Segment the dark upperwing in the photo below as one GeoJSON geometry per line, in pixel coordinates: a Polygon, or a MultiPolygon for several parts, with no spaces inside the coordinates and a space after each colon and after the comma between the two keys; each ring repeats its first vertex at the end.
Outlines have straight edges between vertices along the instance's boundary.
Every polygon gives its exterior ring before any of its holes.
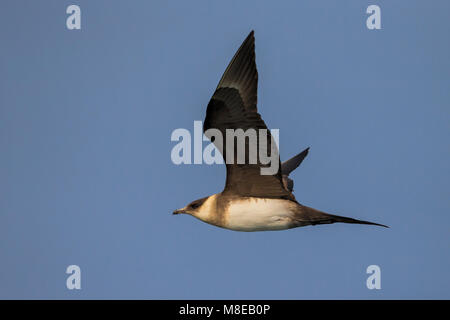
{"type": "Polygon", "coordinates": [[[309,150],[309,147],[308,147],[300,153],[288,160],[281,163],[281,171],[282,175],[283,183],[286,189],[287,189],[291,192],[293,192],[293,187],[294,183],[292,179],[289,178],[289,174],[297,168],[308,154],[309,150]]]}
{"type": "Polygon", "coordinates": [[[270,155],[271,143],[275,144],[271,152],[275,152],[278,160],[278,171],[272,175],[261,175],[261,168],[271,166],[262,164],[258,155],[257,164],[249,164],[249,142],[247,138],[245,150],[246,158],[245,164],[237,164],[236,147],[235,139],[234,164],[226,164],[227,173],[225,187],[223,193],[234,194],[240,196],[278,198],[295,200],[294,196],[283,186],[278,150],[266,125],[257,111],[257,87],[258,75],[255,60],[254,32],[252,30],[234,56],[223,75],[208,105],[203,130],[221,152],[225,160],[227,152],[226,135],[225,129],[241,129],[246,130],[252,128],[257,131],[258,147],[260,139],[267,139],[265,154],[270,155]],[[212,128],[220,130],[223,137],[223,149],[212,136],[208,136],[207,130],[212,128]],[[266,129],[268,134],[259,136],[259,129],[266,129]]]}

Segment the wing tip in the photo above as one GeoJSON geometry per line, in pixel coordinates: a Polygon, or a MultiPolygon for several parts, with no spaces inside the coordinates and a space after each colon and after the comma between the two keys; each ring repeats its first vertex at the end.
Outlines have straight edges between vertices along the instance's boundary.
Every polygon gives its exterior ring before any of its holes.
{"type": "Polygon", "coordinates": [[[249,43],[250,42],[254,44],[255,41],[254,30],[251,30],[250,32],[244,41],[243,44],[249,43]]]}
{"type": "Polygon", "coordinates": [[[254,30],[251,30],[246,39],[244,40],[243,45],[246,44],[248,45],[249,44],[254,46],[255,41],[254,30]]]}

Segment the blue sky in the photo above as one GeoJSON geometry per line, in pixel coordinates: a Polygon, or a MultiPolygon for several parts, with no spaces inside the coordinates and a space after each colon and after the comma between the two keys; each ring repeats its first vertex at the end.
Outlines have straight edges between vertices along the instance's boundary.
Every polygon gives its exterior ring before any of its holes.
{"type": "Polygon", "coordinates": [[[450,198],[450,122],[450,49],[448,15],[449,1],[320,1],[45,1],[2,1],[0,5],[0,212],[0,298],[25,298],[248,299],[347,299],[450,298],[449,252],[450,198]],[[280,150],[282,161],[310,146],[310,154],[293,175],[296,198],[302,203],[325,211],[390,225],[390,229],[368,226],[336,224],[274,232],[242,233],[216,228],[188,216],[173,216],[170,212],[196,199],[221,191],[225,181],[224,165],[174,165],[170,158],[172,131],[177,128],[193,129],[193,122],[204,118],[207,103],[234,52],[253,28],[256,36],[256,57],[259,74],[258,108],[269,127],[280,129],[280,150]],[[71,4],[79,4],[82,14],[81,30],[66,29],[66,7],[71,4]],[[367,30],[365,9],[372,4],[380,5],[382,30],[367,30]],[[72,264],[80,265],[82,290],[67,290],[65,269],[72,264]],[[375,264],[381,267],[381,290],[366,289],[366,267],[375,264]]]}

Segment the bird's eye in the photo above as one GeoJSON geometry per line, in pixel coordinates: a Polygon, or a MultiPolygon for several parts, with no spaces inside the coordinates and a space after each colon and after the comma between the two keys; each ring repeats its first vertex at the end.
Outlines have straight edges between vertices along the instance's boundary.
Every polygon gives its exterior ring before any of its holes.
{"type": "Polygon", "coordinates": [[[193,209],[194,209],[198,208],[200,204],[197,202],[195,203],[193,203],[189,206],[193,209]]]}

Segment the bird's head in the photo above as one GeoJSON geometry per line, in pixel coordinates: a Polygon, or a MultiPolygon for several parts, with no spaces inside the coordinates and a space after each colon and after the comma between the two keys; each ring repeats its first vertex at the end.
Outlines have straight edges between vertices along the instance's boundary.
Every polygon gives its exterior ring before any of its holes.
{"type": "Polygon", "coordinates": [[[209,197],[204,197],[206,198],[203,198],[193,201],[183,208],[175,210],[173,213],[174,214],[182,214],[180,213],[190,214],[194,216],[197,214],[202,206],[208,198],[209,197]]]}

